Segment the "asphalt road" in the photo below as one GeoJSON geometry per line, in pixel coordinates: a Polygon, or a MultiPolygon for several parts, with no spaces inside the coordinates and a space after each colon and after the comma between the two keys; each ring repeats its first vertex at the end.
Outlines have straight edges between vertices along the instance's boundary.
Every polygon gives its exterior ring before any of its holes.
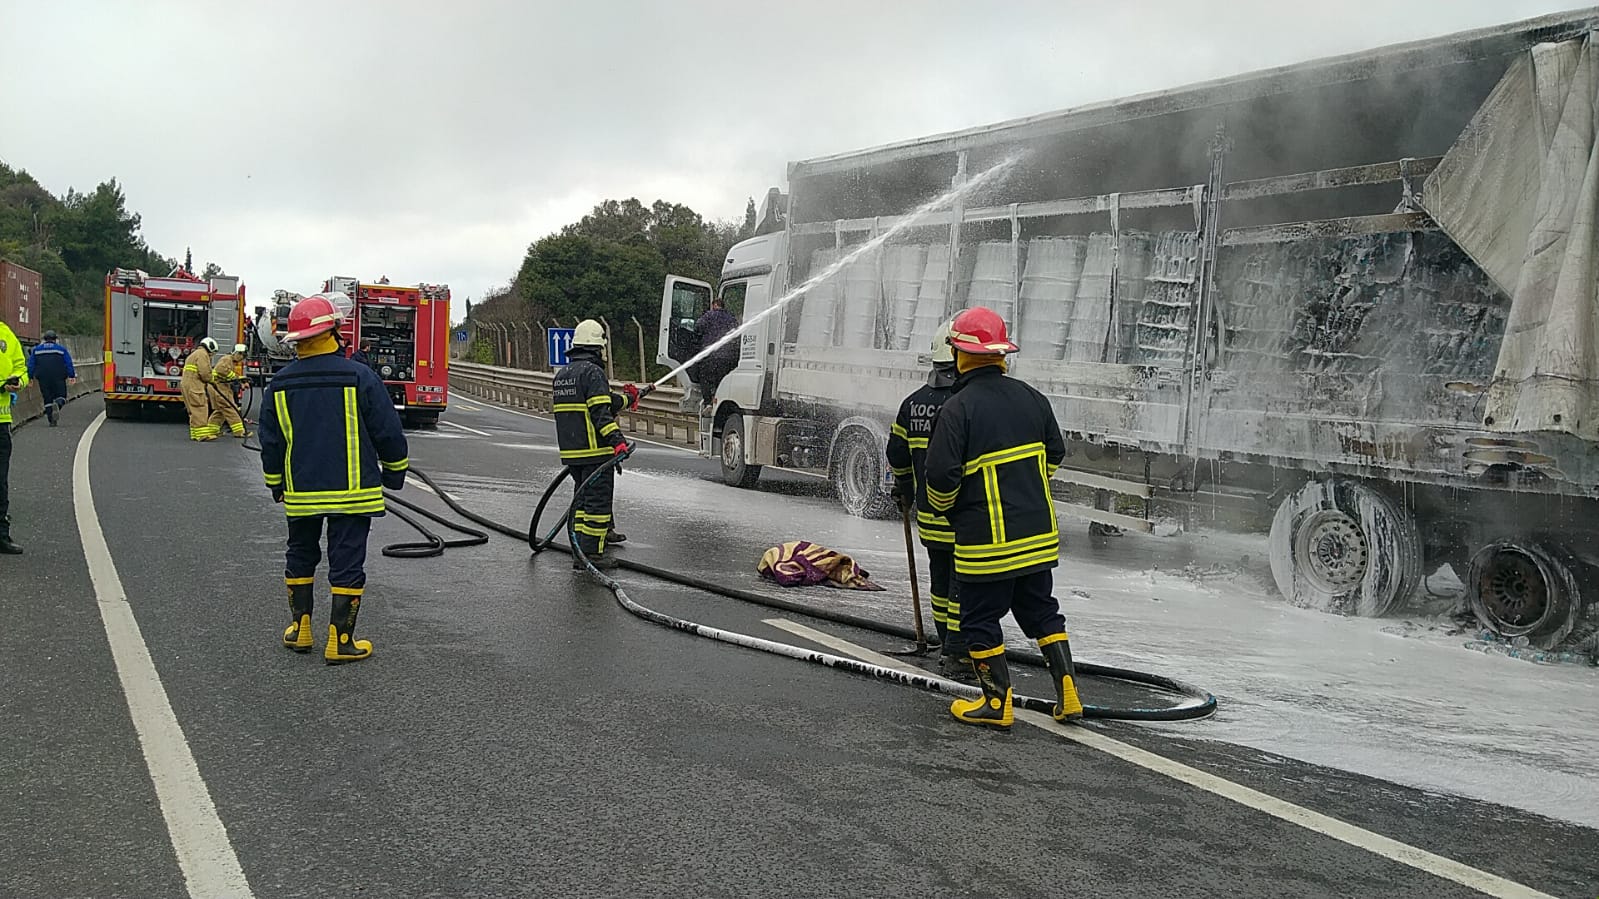
{"type": "MultiPolygon", "coordinates": [[[[106,422],[93,442],[89,480],[106,543],[174,714],[253,896],[385,896],[1232,896],[1466,897],[1484,893],[1140,766],[1033,726],[994,735],[954,723],[939,696],[672,632],[629,615],[561,556],[529,561],[526,547],[504,538],[428,561],[380,558],[377,545],[412,537],[392,516],[375,527],[360,633],[375,642],[375,659],[337,669],[281,650],[283,517],[261,486],[257,458],[228,440],[199,446],[174,422],[106,422]]],[[[183,876],[108,644],[72,511],[71,454],[98,401],[73,403],[61,428],[27,427],[17,433],[12,512],[28,555],[0,558],[0,835],[0,897],[187,896],[183,876]]],[[[1510,809],[1415,790],[1137,725],[1093,725],[1094,732],[1549,895],[1589,899],[1599,890],[1599,834],[1510,809]]],[[[843,516],[815,480],[770,472],[757,492],[719,486],[712,463],[673,449],[644,446],[618,484],[618,519],[633,557],[752,587],[754,562],[772,532],[848,545],[869,568],[893,558],[897,530],[843,516]]],[[[548,422],[458,399],[438,431],[412,433],[411,459],[472,506],[517,525],[557,466],[548,422]]],[[[875,650],[897,640],[626,576],[633,598],[673,614],[777,640],[801,639],[764,622],[782,616],[875,650]]],[[[903,619],[903,590],[867,595],[823,591],[814,601],[903,619]]]]}

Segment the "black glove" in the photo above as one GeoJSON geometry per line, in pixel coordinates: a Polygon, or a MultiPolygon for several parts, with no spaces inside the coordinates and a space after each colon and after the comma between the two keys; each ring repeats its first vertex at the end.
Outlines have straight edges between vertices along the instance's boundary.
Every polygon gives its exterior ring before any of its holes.
{"type": "Polygon", "coordinates": [[[406,471],[391,471],[385,470],[381,472],[380,481],[383,488],[392,491],[399,491],[403,489],[406,477],[406,471]]]}
{"type": "Polygon", "coordinates": [[[271,490],[273,501],[280,504],[284,502],[285,493],[282,487],[273,487],[271,490]]]}
{"type": "Polygon", "coordinates": [[[14,376],[9,378],[4,382],[4,386],[10,388],[16,388],[20,387],[20,377],[14,376]]]}
{"type": "Polygon", "coordinates": [[[915,487],[913,477],[897,476],[890,494],[898,505],[907,507],[915,503],[915,487]]]}

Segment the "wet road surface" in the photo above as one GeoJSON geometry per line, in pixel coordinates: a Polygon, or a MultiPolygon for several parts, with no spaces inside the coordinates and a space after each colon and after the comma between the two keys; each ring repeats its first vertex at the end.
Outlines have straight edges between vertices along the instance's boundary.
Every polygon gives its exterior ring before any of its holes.
{"type": "MultiPolygon", "coordinates": [[[[1484,893],[1029,726],[993,735],[950,720],[944,699],[908,688],[701,640],[633,618],[561,556],[529,561],[526,547],[502,538],[428,561],[380,558],[377,546],[414,536],[392,516],[375,526],[360,633],[375,642],[375,659],[339,669],[281,650],[283,518],[261,485],[257,458],[226,440],[198,446],[171,422],[106,422],[94,440],[88,473],[100,524],[144,641],[252,896],[903,896],[1472,896],[1484,893]]],[[[72,512],[71,455],[97,400],[72,404],[63,428],[18,431],[12,509],[29,555],[0,559],[0,674],[9,686],[0,702],[0,896],[185,896],[184,879],[109,650],[72,512]]],[[[1095,724],[1098,733],[1553,896],[1591,897],[1599,885],[1596,832],[1496,805],[1437,795],[1161,729],[1095,724]]],[[[630,556],[746,587],[770,531],[846,546],[890,584],[898,529],[841,515],[819,481],[772,472],[753,493],[720,486],[713,463],[670,448],[644,446],[618,482],[618,519],[630,556]]],[[[471,506],[510,524],[524,523],[537,491],[558,470],[549,423],[458,398],[438,431],[412,433],[411,459],[471,506]]],[[[800,640],[765,620],[786,617],[874,650],[900,641],[625,575],[632,597],[666,612],[772,639],[800,640]]],[[[824,591],[814,601],[906,619],[903,589],[863,596],[824,591]]]]}

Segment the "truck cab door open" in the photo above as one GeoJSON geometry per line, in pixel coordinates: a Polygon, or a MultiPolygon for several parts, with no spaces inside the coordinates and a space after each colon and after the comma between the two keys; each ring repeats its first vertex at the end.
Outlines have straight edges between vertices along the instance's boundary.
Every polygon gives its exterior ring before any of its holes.
{"type": "MultiPolygon", "coordinates": [[[[708,310],[713,292],[711,285],[705,282],[673,275],[667,277],[663,293],[657,363],[675,368],[700,350],[700,339],[695,326],[699,316],[708,310]]],[[[691,378],[686,371],[682,377],[685,382],[691,382],[691,378]]]]}

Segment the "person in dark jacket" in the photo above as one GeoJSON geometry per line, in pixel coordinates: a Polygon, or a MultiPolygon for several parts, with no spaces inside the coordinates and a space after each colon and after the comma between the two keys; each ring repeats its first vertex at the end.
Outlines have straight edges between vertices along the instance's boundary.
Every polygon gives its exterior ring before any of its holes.
{"type": "Polygon", "coordinates": [[[929,440],[937,414],[952,393],[958,377],[953,349],[949,344],[950,323],[943,324],[934,336],[932,346],[932,369],[925,384],[903,400],[886,444],[886,457],[895,479],[895,495],[906,515],[914,508],[919,539],[928,552],[931,600],[934,624],[941,643],[940,670],[947,678],[968,679],[972,671],[960,625],[960,604],[954,592],[953,572],[955,535],[946,516],[933,511],[927,499],[925,462],[929,440]]]}
{"type": "MultiPolygon", "coordinates": [[[[695,365],[692,375],[701,393],[701,400],[704,405],[711,405],[720,382],[737,367],[739,358],[739,346],[737,341],[728,341],[695,365]]],[[[740,322],[732,313],[726,310],[722,298],[712,298],[710,309],[697,319],[695,328],[702,351],[738,328],[740,322]]]]}
{"type": "MultiPolygon", "coordinates": [[[[598,569],[616,568],[617,560],[605,553],[608,542],[612,542],[615,468],[609,469],[584,491],[583,484],[613,455],[622,453],[627,446],[616,418],[620,397],[612,393],[602,360],[608,343],[603,327],[595,320],[584,320],[575,327],[568,364],[557,372],[553,381],[553,409],[561,460],[571,468],[578,491],[573,525],[581,550],[598,569]]],[[[575,555],[572,562],[573,569],[582,569],[582,563],[575,555]]]]}
{"type": "Polygon", "coordinates": [[[67,386],[77,380],[74,362],[68,349],[59,343],[57,333],[52,329],[44,332],[44,342],[35,346],[28,359],[28,370],[30,378],[37,382],[46,405],[45,410],[50,426],[57,426],[59,414],[67,402],[67,386]]]}
{"type": "Polygon", "coordinates": [[[278,371],[264,394],[258,427],[264,480],[276,502],[284,503],[288,524],[285,576],[292,622],[281,637],[284,646],[300,654],[313,649],[312,622],[315,573],[321,558],[320,543],[325,522],[332,602],[325,662],[335,664],[366,659],[373,653],[371,641],[355,639],[354,632],[366,580],[364,568],[371,519],[385,514],[384,489],[402,490],[408,468],[408,448],[402,425],[384,386],[372,370],[345,359],[337,330],[344,317],[334,297],[317,295],[298,302],[290,314],[287,339],[295,344],[297,359],[278,371]]]}
{"type": "Polygon", "coordinates": [[[945,403],[935,422],[926,460],[927,498],[933,511],[946,514],[953,527],[955,576],[960,585],[961,631],[984,695],[952,702],[951,713],[963,722],[1006,728],[1013,724],[1012,691],[1000,621],[1010,611],[1025,634],[1039,643],[1058,696],[1052,714],[1058,721],[1081,717],[1083,709],[1076,690],[1065,622],[1053,593],[1053,570],[1059,562],[1059,530],[1049,483],[1065,456],[1065,446],[1050,402],[1030,385],[1006,376],[1006,355],[1018,349],[1007,337],[1004,320],[989,308],[975,307],[955,316],[949,338],[961,376],[953,396],[945,403]]]}

